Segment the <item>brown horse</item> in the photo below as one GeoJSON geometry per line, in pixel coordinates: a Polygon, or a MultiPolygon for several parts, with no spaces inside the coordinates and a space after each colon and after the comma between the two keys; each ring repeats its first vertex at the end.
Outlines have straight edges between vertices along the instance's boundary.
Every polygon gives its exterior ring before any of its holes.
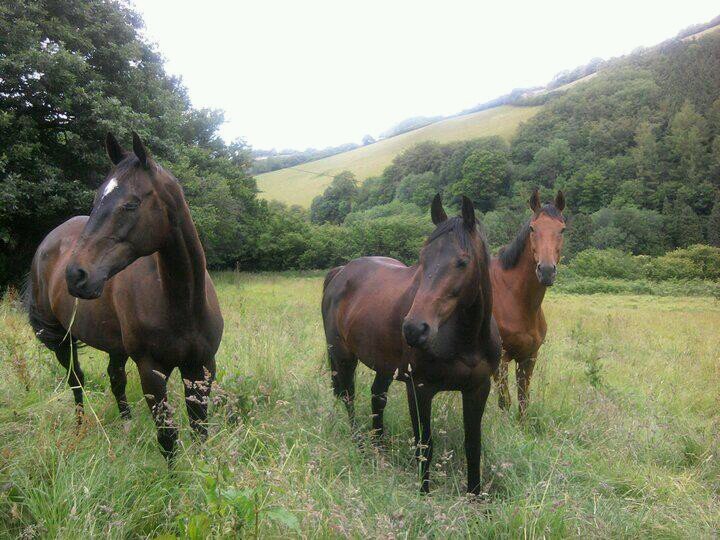
{"type": "Polygon", "coordinates": [[[508,364],[513,358],[516,362],[516,374],[519,409],[521,417],[525,415],[529,397],[529,386],[539,349],[545,338],[547,327],[541,305],[547,288],[553,284],[557,273],[557,264],[560,258],[566,221],[562,214],[565,204],[564,194],[559,190],[553,204],[542,205],[536,188],[528,202],[534,215],[521,229],[512,243],[501,249],[499,256],[493,259],[490,267],[493,295],[493,313],[498,325],[502,339],[504,352],[499,368],[494,376],[499,393],[499,406],[508,410],[511,401],[508,385],[508,364]]]}
{"type": "Polygon", "coordinates": [[[363,257],[330,271],[326,277],[322,302],[322,312],[331,368],[334,393],[345,401],[351,423],[354,427],[354,378],[358,360],[376,372],[372,390],[373,433],[378,437],[383,433],[383,415],[389,386],[393,378],[406,383],[407,397],[416,445],[416,457],[421,462],[422,492],[429,490],[429,470],[432,457],[431,421],[431,401],[437,392],[451,390],[462,391],[468,483],[468,491],[477,494],[480,488],[479,466],[481,421],[490,386],[490,377],[497,367],[501,352],[499,335],[492,314],[492,298],[488,268],[490,257],[484,237],[477,227],[472,202],[463,197],[462,217],[447,218],[438,194],[432,204],[432,219],[436,227],[421,251],[418,265],[409,267],[396,260],[382,257],[363,257]]]}
{"type": "Polygon", "coordinates": [[[158,429],[158,439],[164,455],[170,462],[174,454],[177,432],[167,403],[166,381],[175,367],[179,369],[185,384],[186,405],[192,427],[203,438],[206,434],[207,403],[211,384],[215,374],[215,356],[222,334],[223,322],[213,284],[206,270],[205,256],[179,182],[151,158],[137,134],[133,133],[133,153],[125,153],[111,133],[106,137],[106,149],[114,166],[97,193],[91,215],[72,218],[55,229],[43,240],[33,259],[26,299],[31,324],[40,340],[55,353],[59,362],[68,372],[68,381],[73,390],[80,421],[82,417],[84,376],[77,357],[76,340],[109,353],[108,376],[122,417],[129,418],[130,412],[125,393],[126,380],[125,365],[128,357],[132,357],[139,371],[142,388],[158,429]]]}

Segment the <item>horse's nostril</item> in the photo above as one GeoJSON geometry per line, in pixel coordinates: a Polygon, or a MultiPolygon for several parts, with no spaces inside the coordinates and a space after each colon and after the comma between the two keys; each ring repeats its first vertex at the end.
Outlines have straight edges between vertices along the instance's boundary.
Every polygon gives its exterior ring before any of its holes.
{"type": "Polygon", "coordinates": [[[86,271],[81,267],[74,265],[68,267],[67,272],[68,277],[70,282],[72,282],[74,286],[80,286],[84,285],[87,281],[88,275],[86,271]]]}
{"type": "Polygon", "coordinates": [[[408,344],[413,347],[421,345],[427,340],[429,333],[429,326],[426,322],[417,323],[406,321],[403,326],[403,333],[408,344]]]}

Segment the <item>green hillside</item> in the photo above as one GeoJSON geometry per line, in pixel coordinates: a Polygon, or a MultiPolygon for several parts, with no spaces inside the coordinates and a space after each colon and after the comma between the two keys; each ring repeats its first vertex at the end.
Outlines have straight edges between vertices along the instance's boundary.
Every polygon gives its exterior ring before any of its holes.
{"type": "Polygon", "coordinates": [[[463,116],[452,118],[363,147],[312,162],[263,174],[256,177],[261,196],[265,198],[308,207],[315,196],[321,194],[330,183],[333,175],[343,170],[350,170],[361,181],[381,173],[399,153],[422,141],[432,140],[444,143],[486,136],[498,135],[508,139],[514,134],[519,124],[535,115],[541,107],[523,107],[503,106],[463,116]]]}

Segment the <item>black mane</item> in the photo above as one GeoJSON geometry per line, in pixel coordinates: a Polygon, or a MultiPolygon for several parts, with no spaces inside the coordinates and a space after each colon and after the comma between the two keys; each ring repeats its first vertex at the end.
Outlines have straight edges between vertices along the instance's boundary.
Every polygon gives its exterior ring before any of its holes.
{"type": "MultiPolygon", "coordinates": [[[[518,264],[519,259],[525,248],[530,232],[530,220],[528,220],[520,229],[514,240],[507,245],[500,248],[498,255],[499,260],[503,269],[506,270],[513,268],[518,264]]],[[[540,209],[539,213],[543,213],[553,218],[565,221],[565,219],[561,212],[552,204],[546,204],[540,209]]]]}
{"type": "Polygon", "coordinates": [[[429,244],[446,233],[453,232],[458,239],[461,249],[466,250],[469,244],[469,233],[464,225],[463,218],[459,216],[456,216],[448,219],[439,224],[426,241],[426,245],[429,244]]]}
{"type": "MultiPolygon", "coordinates": [[[[462,216],[457,216],[448,219],[438,225],[431,235],[426,239],[425,245],[429,244],[444,234],[452,232],[457,236],[459,245],[461,249],[467,251],[470,245],[470,233],[464,224],[462,216]]],[[[490,261],[490,256],[487,239],[483,228],[480,222],[476,222],[475,231],[480,238],[484,256],[486,261],[490,261]]]]}

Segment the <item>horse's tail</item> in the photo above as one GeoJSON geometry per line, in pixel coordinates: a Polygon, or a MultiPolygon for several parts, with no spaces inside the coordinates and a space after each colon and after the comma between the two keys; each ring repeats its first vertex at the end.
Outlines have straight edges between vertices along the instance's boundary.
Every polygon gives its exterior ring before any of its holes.
{"type": "Polygon", "coordinates": [[[327,287],[332,280],[344,267],[345,266],[339,266],[332,268],[326,275],[323,285],[323,293],[324,293],[327,287]]]}
{"type": "Polygon", "coordinates": [[[38,306],[36,297],[34,293],[35,288],[33,280],[33,271],[31,270],[27,275],[22,286],[21,291],[22,306],[28,315],[29,322],[38,340],[51,350],[56,351],[67,337],[67,331],[56,319],[46,316],[38,306]]]}

